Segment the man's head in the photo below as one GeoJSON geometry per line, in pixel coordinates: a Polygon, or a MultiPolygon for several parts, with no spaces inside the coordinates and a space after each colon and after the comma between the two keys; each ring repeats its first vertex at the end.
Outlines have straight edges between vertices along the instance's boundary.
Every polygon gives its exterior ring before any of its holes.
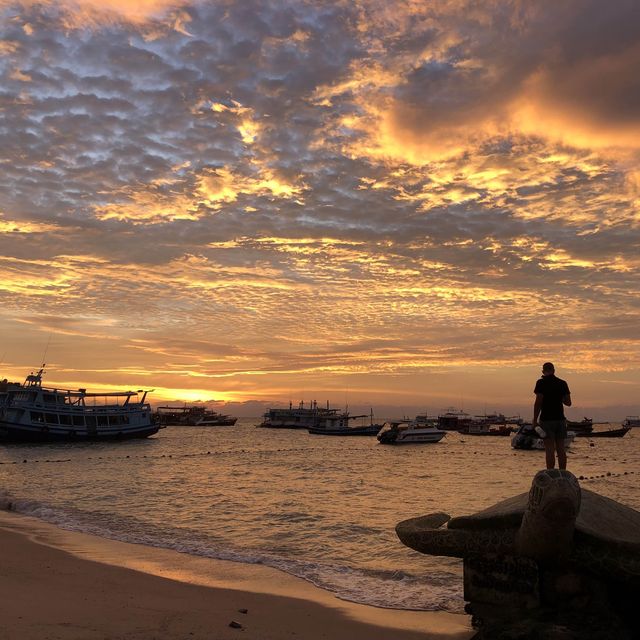
{"type": "Polygon", "coordinates": [[[551,375],[555,373],[555,368],[552,362],[545,362],[542,367],[542,371],[543,375],[551,375]]]}

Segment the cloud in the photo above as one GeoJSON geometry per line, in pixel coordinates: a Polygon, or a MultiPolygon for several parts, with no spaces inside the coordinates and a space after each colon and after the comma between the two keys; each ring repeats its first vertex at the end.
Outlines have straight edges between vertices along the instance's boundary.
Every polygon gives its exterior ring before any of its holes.
{"type": "Polygon", "coordinates": [[[27,16],[32,10],[38,11],[44,8],[58,14],[66,27],[81,28],[86,25],[97,27],[105,23],[111,23],[115,20],[120,20],[138,25],[144,25],[150,21],[165,17],[168,14],[172,16],[175,29],[184,33],[184,15],[179,9],[190,4],[185,0],[138,0],[131,2],[123,0],[0,0],[0,9],[19,6],[24,9],[27,16]]]}
{"type": "Polygon", "coordinates": [[[0,302],[13,339],[25,334],[33,344],[52,332],[80,375],[88,375],[80,354],[102,340],[100,369],[120,378],[145,370],[158,386],[263,396],[297,385],[335,389],[350,377],[364,388],[403,394],[395,379],[402,376],[418,398],[425,375],[491,366],[508,371],[544,356],[549,348],[578,368],[632,371],[637,367],[639,204],[637,145],[635,2],[535,4],[511,2],[355,2],[311,3],[294,0],[285,3],[255,2],[105,4],[5,3],[0,56],[3,156],[0,162],[0,255],[4,274],[0,302]]]}
{"type": "Polygon", "coordinates": [[[414,55],[409,57],[402,47],[385,59],[386,72],[378,74],[377,87],[369,83],[360,103],[366,115],[359,118],[360,126],[369,133],[370,141],[361,149],[418,164],[462,154],[469,145],[476,146],[492,138],[531,135],[581,148],[638,150],[638,83],[634,71],[640,54],[635,26],[640,16],[637,3],[623,0],[609,7],[597,2],[584,3],[568,2],[529,7],[523,12],[519,3],[496,2],[491,18],[467,4],[468,13],[463,16],[459,4],[426,6],[413,17],[430,25],[422,40],[412,39],[410,30],[401,35],[414,55]]]}

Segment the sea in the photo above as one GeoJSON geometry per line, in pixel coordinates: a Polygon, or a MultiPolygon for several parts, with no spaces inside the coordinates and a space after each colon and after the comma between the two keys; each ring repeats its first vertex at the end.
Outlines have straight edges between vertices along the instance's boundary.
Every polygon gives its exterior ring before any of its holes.
{"type": "MultiPolygon", "coordinates": [[[[270,566],[304,579],[342,599],[380,607],[462,613],[462,567],[459,559],[422,555],[400,544],[393,528],[400,520],[441,511],[454,516],[469,514],[529,489],[534,474],[544,466],[544,452],[512,450],[509,437],[476,437],[449,432],[440,443],[393,446],[379,444],[375,437],[337,437],[310,435],[306,431],[256,428],[257,419],[245,418],[232,427],[169,426],[149,439],[118,442],[0,446],[0,506],[73,530],[117,540],[170,549],[197,556],[270,566]]],[[[640,431],[639,427],[622,438],[576,438],[568,453],[568,468],[578,477],[582,486],[640,510],[640,431]]],[[[621,425],[595,425],[600,430],[621,425]]]]}

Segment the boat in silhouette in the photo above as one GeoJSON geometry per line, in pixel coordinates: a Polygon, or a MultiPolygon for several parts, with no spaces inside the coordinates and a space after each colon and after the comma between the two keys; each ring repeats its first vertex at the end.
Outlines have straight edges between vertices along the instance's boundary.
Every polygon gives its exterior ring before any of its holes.
{"type": "Polygon", "coordinates": [[[185,406],[181,407],[165,406],[157,407],[156,417],[162,426],[177,425],[202,426],[233,426],[237,422],[237,418],[211,410],[204,406],[185,406]]]}
{"type": "Polygon", "coordinates": [[[309,433],[315,435],[348,436],[374,436],[378,434],[383,427],[383,424],[375,424],[373,421],[373,411],[369,414],[357,415],[351,416],[347,412],[326,415],[320,418],[317,425],[308,429],[309,433]],[[349,421],[363,418],[370,417],[370,424],[366,425],[349,426],[349,421]]]}
{"type": "Polygon", "coordinates": [[[290,402],[288,408],[269,408],[263,416],[263,421],[256,426],[263,428],[292,429],[307,429],[316,428],[325,424],[328,419],[334,428],[340,428],[347,425],[350,417],[348,412],[330,408],[328,402],[326,408],[318,405],[316,401],[311,401],[306,408],[302,400],[296,408],[290,402]]]}
{"type": "Polygon", "coordinates": [[[0,382],[0,442],[34,442],[108,440],[118,440],[147,437],[156,433],[161,426],[153,419],[150,404],[146,402],[147,390],[104,393],[88,393],[86,389],[70,390],[42,386],[42,378],[45,372],[44,365],[40,370],[27,376],[24,383],[0,382]]]}
{"type": "Polygon", "coordinates": [[[617,428],[604,430],[600,431],[594,431],[586,433],[576,433],[576,437],[599,438],[620,438],[625,436],[627,432],[631,431],[631,427],[623,427],[617,428]]]}

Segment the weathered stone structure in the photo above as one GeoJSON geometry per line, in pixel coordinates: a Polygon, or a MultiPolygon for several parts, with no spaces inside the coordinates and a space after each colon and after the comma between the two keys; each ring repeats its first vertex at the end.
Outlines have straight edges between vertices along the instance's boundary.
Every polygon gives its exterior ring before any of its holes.
{"type": "Polygon", "coordinates": [[[448,514],[438,513],[402,521],[396,527],[397,535],[405,545],[425,554],[459,557],[464,559],[464,594],[478,630],[477,639],[506,640],[524,639],[609,640],[632,640],[640,637],[640,624],[636,610],[640,597],[640,512],[580,487],[576,478],[569,471],[545,470],[535,474],[530,492],[506,500],[473,515],[451,518],[448,514]]]}

